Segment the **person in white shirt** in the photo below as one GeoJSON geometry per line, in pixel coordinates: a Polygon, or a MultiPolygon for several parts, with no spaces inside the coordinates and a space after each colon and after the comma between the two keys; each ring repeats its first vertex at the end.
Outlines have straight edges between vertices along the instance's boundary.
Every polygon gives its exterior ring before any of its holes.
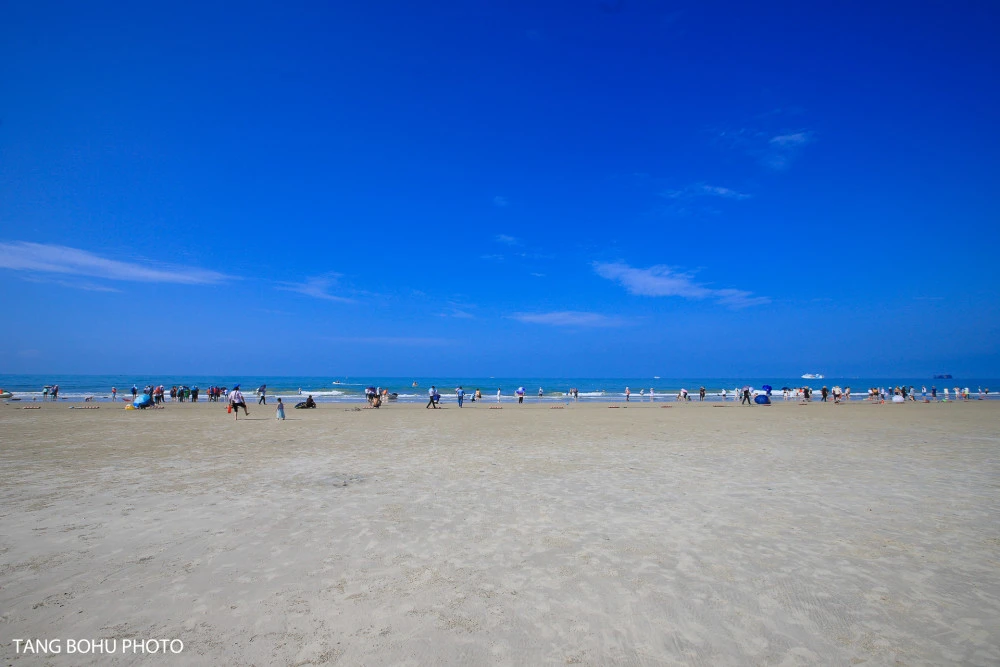
{"type": "Polygon", "coordinates": [[[500,404],[501,402],[501,388],[498,388],[496,396],[497,396],[497,403],[500,404]]]}
{"type": "Polygon", "coordinates": [[[236,384],[228,397],[230,405],[238,421],[238,411],[241,406],[244,410],[245,416],[249,415],[246,403],[243,395],[240,391],[240,385],[236,384]]]}

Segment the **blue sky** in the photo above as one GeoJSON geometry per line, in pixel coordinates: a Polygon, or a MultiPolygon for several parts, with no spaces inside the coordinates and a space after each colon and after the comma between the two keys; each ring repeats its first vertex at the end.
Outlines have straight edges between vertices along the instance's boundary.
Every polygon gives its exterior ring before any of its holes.
{"type": "Polygon", "coordinates": [[[258,4],[12,3],[0,24],[0,298],[5,324],[0,366],[5,372],[166,373],[732,376],[762,374],[1000,375],[1000,290],[998,286],[998,90],[1000,6],[993,3],[737,3],[600,1],[563,3],[490,2],[258,4]]]}

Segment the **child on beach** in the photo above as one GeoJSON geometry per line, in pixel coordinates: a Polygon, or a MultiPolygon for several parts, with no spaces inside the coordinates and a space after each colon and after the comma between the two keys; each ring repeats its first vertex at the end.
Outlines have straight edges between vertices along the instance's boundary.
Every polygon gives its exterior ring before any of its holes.
{"type": "Polygon", "coordinates": [[[280,397],[277,399],[276,414],[276,419],[281,420],[285,420],[285,415],[284,406],[280,397]]]}

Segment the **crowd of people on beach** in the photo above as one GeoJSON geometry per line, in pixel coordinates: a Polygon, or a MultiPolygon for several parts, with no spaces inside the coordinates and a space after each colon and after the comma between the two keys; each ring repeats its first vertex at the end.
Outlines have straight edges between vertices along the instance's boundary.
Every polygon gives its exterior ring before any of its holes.
{"type": "MultiPolygon", "coordinates": [[[[233,404],[246,409],[246,400],[240,392],[239,400],[233,401],[233,391],[239,392],[239,384],[231,391],[224,386],[212,385],[203,391],[198,386],[174,385],[167,389],[165,385],[147,384],[141,389],[135,383],[121,400],[142,402],[144,407],[161,407],[167,400],[175,402],[198,402],[203,395],[211,402],[225,402],[231,412],[233,404]],[[141,400],[139,396],[148,397],[148,402],[141,400]]],[[[919,392],[912,384],[884,387],[869,387],[861,399],[870,403],[937,402],[984,400],[989,397],[990,388],[978,387],[975,396],[970,387],[941,388],[921,386],[919,392]]],[[[739,400],[741,405],[752,405],[771,402],[772,388],[766,384],[760,389],[746,386],[709,392],[704,385],[699,387],[695,395],[686,388],[680,388],[674,396],[676,402],[690,402],[696,394],[698,402],[706,402],[712,395],[724,402],[739,400]],[[763,395],[767,400],[756,400],[763,395]]],[[[848,403],[852,399],[851,386],[824,386],[817,390],[808,386],[780,388],[783,401],[813,402],[813,393],[819,393],[819,402],[848,403]]],[[[633,392],[631,386],[625,386],[622,393],[599,390],[585,395],[590,398],[622,396],[627,404],[637,397],[641,401],[653,402],[666,396],[652,387],[633,392]]],[[[399,398],[399,394],[379,386],[368,386],[364,392],[368,406],[377,408],[399,398]]],[[[481,402],[483,398],[482,390],[477,387],[470,397],[461,385],[454,389],[455,402],[461,409],[467,400],[472,403],[481,402]]],[[[442,398],[438,388],[432,385],[429,390],[427,408],[439,408],[442,398]]],[[[57,400],[61,389],[57,383],[43,387],[42,400],[57,400]]],[[[528,393],[522,384],[507,395],[518,404],[524,404],[528,393]]],[[[580,401],[580,390],[574,387],[563,392],[557,391],[550,395],[580,401]]],[[[258,405],[267,405],[267,385],[263,384],[255,392],[258,405]]],[[[296,404],[296,408],[314,408],[317,404],[310,393],[307,399],[296,404]]],[[[118,387],[111,387],[110,399],[113,403],[119,399],[118,387]]],[[[503,387],[497,387],[496,401],[499,405],[504,399],[503,387]]],[[[546,398],[546,391],[540,386],[536,393],[538,402],[546,398]]],[[[84,400],[91,401],[95,397],[87,396],[84,400]]],[[[283,411],[282,400],[278,398],[278,403],[283,411]]]]}

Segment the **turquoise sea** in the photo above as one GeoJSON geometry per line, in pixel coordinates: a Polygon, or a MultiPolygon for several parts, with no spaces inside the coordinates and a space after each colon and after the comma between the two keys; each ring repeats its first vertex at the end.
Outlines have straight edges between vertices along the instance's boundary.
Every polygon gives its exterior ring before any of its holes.
{"type": "Polygon", "coordinates": [[[628,377],[624,378],[483,377],[352,377],[221,375],[217,376],[184,375],[0,375],[0,389],[11,392],[13,399],[43,401],[44,386],[59,384],[59,400],[78,401],[90,397],[96,401],[110,401],[112,387],[117,387],[119,397],[129,393],[134,383],[141,392],[145,385],[200,387],[204,401],[204,390],[213,385],[231,388],[238,383],[249,399],[260,385],[267,384],[267,395],[298,399],[310,394],[319,402],[359,402],[364,400],[364,389],[369,386],[386,388],[402,402],[425,402],[429,388],[434,384],[446,402],[454,400],[455,388],[462,386],[469,397],[477,389],[481,390],[485,400],[495,402],[498,387],[504,400],[512,400],[516,388],[524,387],[527,401],[567,401],[569,389],[578,388],[580,401],[625,401],[625,388],[630,387],[632,401],[650,400],[651,391],[656,400],[673,400],[682,388],[686,388],[694,400],[698,400],[699,388],[706,387],[707,400],[720,401],[723,388],[732,396],[733,390],[748,385],[757,389],[769,384],[780,397],[782,387],[810,387],[817,391],[823,386],[851,387],[853,400],[862,400],[870,387],[913,386],[919,397],[922,387],[953,391],[955,387],[970,389],[973,398],[978,398],[980,388],[990,400],[996,399],[1000,386],[1000,378],[960,378],[946,379],[895,377],[827,377],[820,379],[774,376],[715,378],[628,377]],[[542,399],[537,398],[539,387],[543,392],[542,399]]]}

